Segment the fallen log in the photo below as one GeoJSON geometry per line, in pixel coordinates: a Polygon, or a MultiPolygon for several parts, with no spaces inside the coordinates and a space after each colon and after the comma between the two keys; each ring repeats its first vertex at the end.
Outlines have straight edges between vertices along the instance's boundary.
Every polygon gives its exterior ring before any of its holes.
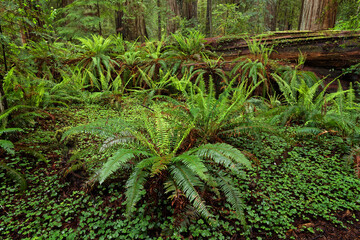
{"type": "MultiPolygon", "coordinates": [[[[273,50],[269,58],[275,60],[283,60],[294,64],[298,59],[300,52],[307,57],[304,66],[304,70],[314,71],[320,77],[329,76],[329,80],[333,79],[341,74],[342,70],[360,62],[360,31],[340,31],[328,30],[326,31],[297,31],[273,32],[266,34],[251,36],[247,35],[227,37],[216,37],[206,39],[206,44],[208,49],[222,56],[226,62],[231,61],[242,56],[246,57],[251,55],[248,46],[247,41],[252,40],[260,41],[264,45],[269,47],[273,46],[273,50]]],[[[359,74],[343,77],[342,80],[346,82],[360,80],[359,74]]]]}
{"type": "Polygon", "coordinates": [[[206,39],[206,43],[209,49],[222,56],[226,60],[232,60],[241,56],[250,55],[247,43],[245,39],[254,39],[261,42],[267,46],[274,46],[274,50],[269,58],[274,59],[279,59],[291,61],[297,61],[300,51],[306,55],[306,65],[322,67],[343,68],[348,67],[360,61],[360,31],[335,31],[302,31],[280,32],[275,32],[263,35],[251,36],[218,37],[206,39]]]}

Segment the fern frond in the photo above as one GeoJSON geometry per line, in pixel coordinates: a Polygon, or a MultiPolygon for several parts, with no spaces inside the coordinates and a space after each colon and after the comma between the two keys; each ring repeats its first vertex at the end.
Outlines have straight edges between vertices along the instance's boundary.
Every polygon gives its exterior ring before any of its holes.
{"type": "Polygon", "coordinates": [[[222,174],[218,174],[217,178],[217,182],[218,182],[220,188],[225,195],[226,199],[232,206],[236,211],[237,214],[236,214],[244,228],[247,229],[248,227],[245,219],[244,212],[244,205],[243,200],[242,200],[240,191],[232,184],[231,185],[231,180],[226,176],[222,174]]]}
{"type": "Polygon", "coordinates": [[[199,176],[201,180],[206,181],[204,182],[208,181],[207,171],[208,171],[207,167],[204,164],[202,159],[195,155],[188,155],[185,153],[174,158],[173,161],[174,163],[179,162],[180,162],[183,164],[197,175],[199,176]]]}
{"type": "Polygon", "coordinates": [[[0,168],[4,169],[8,173],[10,177],[16,181],[19,185],[20,186],[20,190],[23,191],[27,188],[27,183],[23,175],[14,169],[10,167],[5,163],[0,161],[0,168]]]}
{"type": "Polygon", "coordinates": [[[175,183],[181,190],[184,194],[189,200],[200,214],[206,218],[211,218],[212,216],[209,211],[208,211],[205,203],[197,191],[195,187],[202,185],[198,178],[196,177],[192,171],[183,165],[178,163],[172,166],[170,166],[170,171],[175,183]]]}
{"type": "Polygon", "coordinates": [[[126,131],[127,130],[118,133],[114,133],[114,137],[111,137],[105,140],[102,145],[99,151],[101,152],[115,145],[127,143],[132,142],[136,139],[135,138],[131,133],[130,131],[126,131]]]}
{"type": "Polygon", "coordinates": [[[22,129],[18,128],[6,128],[4,129],[0,129],[0,136],[5,133],[9,133],[13,132],[24,131],[22,129]]]}
{"type": "Polygon", "coordinates": [[[217,163],[222,165],[227,168],[231,169],[233,171],[237,171],[236,163],[241,164],[247,167],[247,168],[251,168],[251,164],[250,162],[239,150],[228,144],[222,143],[217,143],[215,144],[209,144],[203,145],[196,149],[196,154],[200,157],[210,159],[217,163]]]}
{"type": "Polygon", "coordinates": [[[15,106],[14,106],[8,109],[4,112],[0,114],[0,120],[7,118],[11,113],[18,110],[22,108],[32,108],[34,107],[23,105],[17,105],[15,106]]]}
{"type": "Polygon", "coordinates": [[[131,128],[132,126],[130,123],[121,119],[104,119],[106,120],[101,120],[85,125],[74,127],[70,129],[63,133],[61,140],[62,141],[63,140],[68,136],[75,134],[84,133],[88,133],[97,136],[105,137],[108,138],[115,137],[116,133],[122,132],[126,130],[127,128],[131,128]]]}
{"type": "Polygon", "coordinates": [[[135,169],[130,176],[126,184],[126,188],[127,188],[125,195],[126,195],[126,214],[129,216],[137,202],[140,200],[144,190],[144,185],[146,181],[146,179],[149,174],[148,172],[143,170],[144,169],[136,168],[135,169]]]}
{"type": "Polygon", "coordinates": [[[114,172],[120,168],[123,164],[130,160],[134,158],[136,153],[134,150],[126,149],[119,149],[113,156],[109,158],[102,168],[100,170],[99,175],[99,179],[101,185],[109,175],[110,176],[113,172],[114,172]]]}
{"type": "Polygon", "coordinates": [[[13,143],[11,141],[5,140],[0,139],[0,148],[2,148],[7,152],[11,154],[15,154],[14,147],[13,143]]]}
{"type": "Polygon", "coordinates": [[[298,134],[309,134],[316,135],[322,133],[320,132],[324,132],[320,129],[315,127],[303,127],[295,129],[295,133],[298,134]]]}

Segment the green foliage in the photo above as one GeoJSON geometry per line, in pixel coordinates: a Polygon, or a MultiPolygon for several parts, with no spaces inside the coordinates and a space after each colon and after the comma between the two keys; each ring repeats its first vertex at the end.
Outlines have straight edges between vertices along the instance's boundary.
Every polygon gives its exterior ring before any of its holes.
{"type": "MultiPolygon", "coordinates": [[[[188,156],[192,157],[174,162],[178,171],[191,172],[185,162],[198,157],[207,168],[206,174],[208,181],[204,181],[197,175],[196,189],[206,203],[208,211],[213,215],[214,225],[196,216],[194,207],[171,177],[172,163],[162,172],[169,175],[168,181],[162,178],[160,173],[151,178],[152,167],[148,166],[146,184],[138,184],[143,176],[138,175],[137,187],[145,186],[141,194],[134,194],[141,197],[135,206],[133,218],[124,218],[126,183],[137,164],[147,156],[133,159],[107,178],[101,185],[95,185],[88,193],[80,190],[86,172],[80,168],[74,174],[70,173],[65,179],[59,174],[65,167],[64,162],[68,159],[52,136],[54,130],[64,127],[92,122],[96,119],[105,119],[93,125],[94,131],[104,130],[103,138],[98,138],[84,134],[68,139],[77,142],[80,148],[102,146],[106,139],[111,139],[111,132],[106,136],[104,125],[113,128],[112,132],[121,131],[118,115],[123,114],[133,127],[147,137],[144,123],[133,117],[148,111],[150,115],[149,119],[156,119],[156,113],[172,126],[186,127],[188,125],[173,117],[177,108],[158,100],[159,107],[147,105],[158,112],[152,112],[139,105],[139,100],[129,98],[124,104],[121,113],[104,106],[90,105],[85,107],[76,105],[71,105],[71,110],[64,108],[48,109],[49,113],[56,116],[54,123],[47,126],[48,130],[38,129],[28,134],[23,134],[18,146],[24,145],[42,150],[45,155],[52,156],[48,164],[36,162],[33,157],[19,152],[14,156],[7,155],[4,160],[8,166],[22,173],[28,181],[29,189],[20,196],[14,194],[17,190],[5,176],[5,172],[0,171],[0,178],[6,181],[0,181],[0,226],[0,238],[6,239],[34,237],[52,239],[79,238],[89,239],[96,238],[102,239],[104,235],[119,239],[137,238],[148,239],[168,238],[173,239],[189,238],[206,239],[229,239],[234,236],[241,238],[244,233],[236,206],[243,200],[244,215],[251,230],[249,238],[286,238],[286,232],[300,235],[298,222],[303,223],[313,222],[315,234],[308,232],[306,236],[316,236],[327,233],[327,230],[321,231],[316,227],[318,223],[335,228],[346,226],[352,229],[358,220],[355,214],[359,211],[359,181],[354,175],[353,160],[345,163],[343,157],[349,153],[351,147],[346,139],[328,134],[324,134],[316,137],[295,135],[296,128],[289,127],[279,129],[282,136],[291,136],[292,142],[276,135],[261,132],[259,138],[251,134],[230,136],[226,139],[231,145],[242,149],[247,156],[260,162],[256,168],[246,169],[246,174],[240,173],[242,168],[233,168],[232,163],[222,156],[215,161],[209,157],[237,154],[236,148],[222,144],[208,145],[199,152],[194,148],[187,150],[186,139],[174,158],[188,156]],[[179,218],[187,220],[177,228],[179,220],[174,212],[181,202],[185,205],[179,218]],[[165,109],[165,105],[174,111],[170,116],[165,109]],[[233,204],[230,196],[240,196],[233,204]],[[153,196],[164,196],[156,202],[153,196]],[[350,212],[349,216],[343,217],[343,212],[350,212]],[[149,191],[150,186],[157,186],[152,188],[154,195],[149,191]]],[[[94,157],[102,165],[120,147],[127,146],[127,150],[143,150],[132,137],[122,144],[109,146],[100,153],[81,157],[82,162],[94,157]]],[[[89,171],[101,169],[98,164],[87,166],[89,171]]],[[[179,173],[175,173],[183,187],[187,186],[179,173]]],[[[166,164],[164,160],[162,165],[157,165],[154,170],[166,164]]],[[[170,137],[175,129],[170,129],[170,137]]]]}
{"type": "Polygon", "coordinates": [[[271,121],[279,123],[283,125],[296,122],[309,128],[302,129],[300,132],[314,133],[318,134],[323,132],[319,129],[324,128],[331,131],[339,131],[346,136],[351,136],[358,135],[359,130],[357,126],[358,116],[357,112],[358,106],[354,101],[355,99],[354,90],[351,88],[345,92],[342,88],[340,82],[339,83],[337,92],[331,93],[326,93],[326,90],[333,81],[329,83],[320,91],[320,88],[323,83],[323,79],[309,86],[304,79],[300,79],[300,82],[294,78],[290,83],[275,74],[272,75],[277,82],[287,104],[273,109],[267,113],[275,115],[271,121]],[[317,127],[317,130],[312,127],[317,127]]]}
{"type": "MultiPolygon", "coordinates": [[[[210,168],[212,161],[236,173],[240,164],[251,167],[249,162],[240,151],[226,144],[218,144],[214,145],[208,144],[180,153],[183,143],[187,138],[193,126],[185,128],[179,124],[175,124],[164,116],[156,108],[155,112],[146,115],[137,120],[139,125],[137,128],[128,122],[121,120],[107,120],[105,126],[103,121],[86,126],[76,127],[65,132],[63,137],[79,132],[89,133],[107,137],[99,151],[103,151],[115,145],[119,146],[98,172],[98,178],[101,184],[112,174],[130,164],[132,172],[126,183],[126,211],[129,215],[144,193],[146,183],[151,181],[154,177],[162,179],[160,183],[166,185],[167,191],[171,193],[173,201],[180,201],[178,191],[181,191],[197,211],[203,216],[207,218],[212,216],[208,210],[197,188],[203,187],[205,182],[215,187],[216,177],[210,177],[210,168]]],[[[238,212],[238,216],[242,218],[242,224],[246,224],[243,217],[242,206],[237,198],[241,194],[227,181],[225,176],[219,179],[219,187],[224,191],[230,202],[238,212]]],[[[150,183],[149,192],[154,187],[150,183]]]]}
{"type": "Polygon", "coordinates": [[[185,121],[194,122],[196,133],[201,140],[201,142],[215,142],[223,133],[232,134],[243,131],[250,130],[249,123],[245,116],[247,101],[253,92],[260,83],[256,85],[248,84],[245,80],[236,86],[236,79],[234,78],[218,97],[215,92],[213,82],[210,75],[209,86],[207,87],[202,79],[200,79],[199,86],[193,83],[188,83],[188,87],[183,89],[183,93],[186,103],[186,109],[184,117],[185,121]]]}
{"type": "Polygon", "coordinates": [[[347,1],[341,1],[339,9],[339,13],[337,16],[337,20],[336,25],[334,29],[339,30],[359,30],[360,28],[360,20],[359,22],[360,14],[360,10],[359,5],[360,7],[360,1],[358,0],[349,0],[347,1]]]}
{"type": "Polygon", "coordinates": [[[249,12],[245,12],[239,11],[238,4],[231,3],[227,3],[223,4],[217,4],[215,9],[213,12],[214,16],[214,20],[216,32],[219,32],[223,36],[242,33],[247,32],[251,32],[252,30],[249,24],[247,24],[251,17],[251,13],[250,15],[249,12]]]}
{"type": "Polygon", "coordinates": [[[198,31],[192,31],[187,35],[183,35],[183,34],[179,32],[179,33],[172,34],[172,38],[175,40],[175,44],[171,45],[168,47],[168,51],[166,52],[166,56],[172,58],[178,58],[185,61],[186,60],[199,60],[201,57],[201,53],[205,52],[204,38],[205,36],[198,31]]]}
{"type": "Polygon", "coordinates": [[[261,37],[259,40],[255,39],[244,39],[247,43],[250,53],[253,55],[252,58],[248,58],[245,60],[241,57],[235,60],[236,64],[232,69],[230,73],[232,76],[239,75],[239,81],[243,81],[246,79],[251,79],[252,83],[256,85],[260,82],[262,82],[262,87],[257,89],[257,95],[260,95],[261,89],[263,97],[270,94],[271,86],[270,79],[268,71],[269,58],[273,50],[274,46],[268,47],[265,41],[263,43],[261,37]]]}
{"type": "Polygon", "coordinates": [[[91,34],[102,34],[105,30],[109,31],[112,26],[107,20],[113,14],[113,10],[120,10],[121,3],[123,5],[123,0],[110,1],[110,0],[101,1],[93,0],[90,1],[86,0],[76,0],[62,8],[55,10],[54,14],[57,18],[56,24],[56,28],[59,34],[64,37],[68,39],[74,39],[80,37],[85,37],[91,34]]]}
{"type": "Polygon", "coordinates": [[[97,84],[96,88],[100,89],[107,90],[109,89],[103,88],[102,84],[98,84],[98,81],[103,82],[104,80],[105,73],[108,79],[107,78],[107,83],[111,77],[111,73],[114,69],[116,62],[110,58],[109,53],[110,48],[112,45],[113,37],[103,38],[102,36],[92,35],[92,39],[86,38],[77,38],[82,43],[82,47],[84,51],[82,59],[77,66],[87,70],[89,83],[92,86],[97,84]]]}
{"type": "Polygon", "coordinates": [[[310,71],[303,71],[301,70],[306,60],[306,56],[304,55],[300,52],[298,59],[297,65],[293,68],[286,66],[278,68],[277,71],[280,72],[280,76],[289,83],[293,85],[294,86],[300,85],[302,81],[304,81],[308,87],[312,86],[319,81],[319,79],[316,75],[316,74],[310,71]]]}
{"type": "MultiPolygon", "coordinates": [[[[26,189],[27,185],[26,181],[22,174],[10,167],[2,160],[0,160],[0,169],[4,169],[10,177],[14,179],[20,186],[20,190],[22,191],[26,189]]],[[[8,153],[13,155],[15,154],[14,147],[13,143],[11,141],[4,139],[0,139],[0,149],[4,150],[8,153]]],[[[3,138],[3,134],[14,132],[22,131],[22,129],[16,128],[6,128],[6,126],[2,126],[0,129],[0,137],[3,138]]],[[[22,106],[17,106],[7,110],[6,112],[0,114],[0,120],[3,120],[7,118],[12,112],[21,107],[22,106]]]]}
{"type": "MultiPolygon", "coordinates": [[[[2,169],[6,171],[6,172],[19,186],[20,191],[24,191],[27,187],[27,183],[24,177],[21,173],[10,167],[5,163],[1,161],[0,162],[0,169],[2,169]]],[[[12,143],[10,141],[0,140],[0,147],[4,148],[9,151],[9,148],[7,147],[11,147],[12,143]],[[9,146],[6,146],[7,145],[9,146]]]]}

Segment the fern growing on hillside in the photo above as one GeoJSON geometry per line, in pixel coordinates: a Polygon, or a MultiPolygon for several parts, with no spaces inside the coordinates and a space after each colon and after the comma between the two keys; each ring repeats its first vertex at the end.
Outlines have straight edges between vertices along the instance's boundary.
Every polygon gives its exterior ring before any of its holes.
{"type": "Polygon", "coordinates": [[[134,120],[138,124],[134,126],[131,122],[120,119],[116,119],[97,122],[92,124],[73,128],[64,133],[63,138],[71,134],[83,132],[105,137],[106,139],[100,148],[100,152],[112,148],[116,149],[114,153],[96,173],[95,177],[101,184],[113,174],[127,166],[131,168],[132,172],[129,177],[126,184],[126,212],[129,216],[134,207],[141,198],[145,189],[150,195],[151,189],[155,188],[153,179],[157,179],[156,184],[162,184],[167,190],[167,194],[171,194],[170,198],[175,202],[180,201],[182,196],[186,197],[193,207],[205,218],[213,217],[198,189],[208,185],[214,189],[218,188],[224,192],[227,199],[235,209],[242,224],[246,226],[243,211],[243,205],[240,197],[242,193],[232,183],[229,179],[228,172],[237,173],[242,165],[250,169],[251,164],[241,152],[229,145],[223,143],[207,144],[185,151],[183,145],[193,127],[191,123],[187,128],[181,123],[171,121],[171,117],[163,114],[155,105],[152,112],[143,115],[134,120]],[[222,166],[214,171],[214,164],[222,166]]]}

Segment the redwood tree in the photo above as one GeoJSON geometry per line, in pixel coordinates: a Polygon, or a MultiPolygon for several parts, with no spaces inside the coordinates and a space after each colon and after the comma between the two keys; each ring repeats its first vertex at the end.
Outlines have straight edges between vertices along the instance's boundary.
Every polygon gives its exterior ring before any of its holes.
{"type": "Polygon", "coordinates": [[[299,26],[299,30],[322,30],[332,28],[335,26],[336,17],[339,0],[302,0],[302,7],[300,17],[299,26]]]}
{"type": "Polygon", "coordinates": [[[134,2],[129,0],[124,3],[124,7],[126,8],[126,12],[122,11],[117,11],[115,17],[116,29],[117,33],[122,33],[123,37],[127,40],[134,40],[138,39],[142,41],[146,39],[148,36],[146,28],[144,13],[144,4],[140,1],[136,1],[134,2]]]}

